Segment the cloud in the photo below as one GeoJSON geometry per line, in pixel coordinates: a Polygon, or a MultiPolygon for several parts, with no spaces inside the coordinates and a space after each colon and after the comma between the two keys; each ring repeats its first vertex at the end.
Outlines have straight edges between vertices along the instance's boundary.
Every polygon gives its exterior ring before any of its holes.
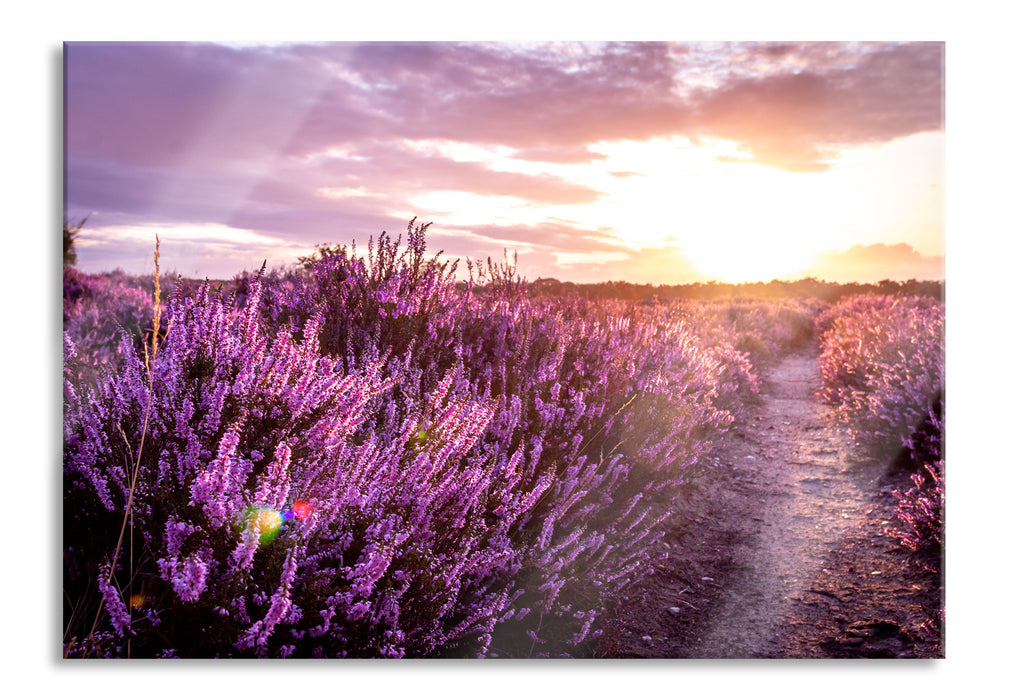
{"type": "Polygon", "coordinates": [[[535,146],[521,147],[515,150],[512,157],[519,160],[542,161],[553,163],[568,164],[592,162],[606,157],[604,155],[591,150],[585,146],[560,146],[547,144],[535,146]]]}
{"type": "Polygon", "coordinates": [[[899,280],[917,279],[922,280],[945,280],[945,256],[925,256],[906,243],[889,244],[877,243],[870,245],[856,245],[843,252],[824,253],[819,260],[798,276],[811,276],[830,281],[873,283],[884,279],[899,280]]]}
{"type": "MultiPolygon", "coordinates": [[[[736,141],[759,162],[792,171],[811,172],[826,170],[839,147],[876,144],[920,132],[943,128],[943,45],[933,43],[869,47],[847,55],[847,62],[838,65],[838,55],[803,52],[802,47],[777,46],[779,62],[786,63],[785,57],[801,56],[802,71],[737,76],[698,97],[692,123],[694,134],[736,141]]],[[[762,46],[757,53],[769,50],[762,46]]]]}
{"type": "Polygon", "coordinates": [[[335,159],[323,167],[328,177],[341,179],[345,183],[375,191],[390,192],[402,197],[424,192],[444,190],[468,192],[479,195],[517,197],[533,203],[546,204],[586,204],[597,200],[603,193],[588,186],[568,181],[554,175],[540,174],[535,175],[516,172],[494,170],[479,162],[455,160],[435,153],[420,151],[395,143],[377,143],[371,142],[355,148],[351,153],[353,159],[335,159]]]}
{"type": "MultiPolygon", "coordinates": [[[[212,164],[222,160],[258,162],[279,152],[303,125],[307,113],[328,94],[339,95],[340,80],[281,51],[250,52],[213,44],[113,43],[72,43],[66,46],[66,138],[69,153],[98,156],[123,164],[164,167],[193,162],[212,164]]],[[[372,121],[359,119],[360,111],[343,99],[326,101],[328,128],[340,126],[339,138],[348,140],[365,136],[372,121]]]]}
{"type": "Polygon", "coordinates": [[[356,49],[348,67],[374,88],[371,103],[395,124],[398,132],[414,138],[448,138],[486,144],[506,144],[539,159],[557,158],[559,163],[589,157],[586,146],[599,140],[653,136],[665,133],[682,109],[665,98],[674,81],[666,45],[653,43],[593,45],[557,45],[541,47],[501,44],[364,44],[356,49]]]}
{"type": "Polygon", "coordinates": [[[612,231],[605,229],[588,229],[568,222],[549,220],[535,225],[438,226],[441,231],[464,231],[479,238],[493,246],[492,251],[495,255],[499,253],[503,246],[513,248],[518,245],[528,248],[556,251],[595,253],[623,252],[629,249],[612,231]]]}
{"type": "Polygon", "coordinates": [[[356,51],[351,65],[364,79],[381,86],[375,105],[404,132],[419,138],[452,138],[480,143],[509,145],[524,153],[565,162],[594,142],[618,139],[642,140],[674,134],[735,140],[762,162],[789,170],[818,170],[829,166],[826,161],[840,145],[865,145],[942,127],[943,45],[938,43],[894,44],[736,44],[704,45],[677,52],[665,44],[645,43],[595,45],[589,49],[518,51],[502,45],[364,45],[356,51]],[[705,78],[693,88],[694,73],[705,78]]]}

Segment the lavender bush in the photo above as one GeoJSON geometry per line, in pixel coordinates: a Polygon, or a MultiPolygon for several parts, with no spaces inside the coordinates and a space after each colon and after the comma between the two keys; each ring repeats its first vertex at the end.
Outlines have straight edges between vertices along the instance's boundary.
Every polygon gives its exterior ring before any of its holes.
{"type": "Polygon", "coordinates": [[[905,443],[906,467],[912,470],[911,478],[913,485],[905,491],[896,491],[892,494],[897,498],[897,524],[888,528],[887,532],[899,539],[904,546],[916,551],[926,551],[934,554],[941,553],[944,544],[945,504],[945,460],[944,456],[945,410],[944,392],[940,392],[929,408],[928,413],[915,432],[905,443]]]}
{"type": "Polygon", "coordinates": [[[888,534],[898,538],[902,545],[916,551],[924,550],[941,551],[944,543],[945,479],[945,459],[940,459],[926,464],[918,471],[912,474],[913,486],[906,491],[893,493],[899,499],[896,511],[898,525],[887,528],[888,534]]]}
{"type": "Polygon", "coordinates": [[[825,308],[824,304],[814,299],[785,299],[774,302],[748,298],[698,302],[685,305],[692,322],[698,324],[700,336],[713,341],[718,340],[737,351],[745,354],[754,367],[763,368],[782,356],[807,345],[814,338],[814,321],[825,308]]]}
{"type": "Polygon", "coordinates": [[[909,439],[943,387],[945,375],[944,328],[945,311],[942,303],[928,298],[882,296],[852,296],[829,311],[829,323],[822,332],[820,362],[823,398],[837,407],[841,419],[847,423],[854,438],[885,453],[891,454],[909,439]]]}
{"type": "Polygon", "coordinates": [[[482,637],[512,601],[506,575],[516,555],[505,532],[532,503],[508,498],[506,468],[519,469],[519,457],[505,465],[464,458],[487,423],[491,406],[444,398],[451,377],[429,398],[426,415],[417,410],[401,417],[397,432],[381,434],[367,428],[397,378],[379,357],[360,371],[344,373],[318,351],[318,323],[307,323],[300,342],[284,331],[267,341],[257,318],[257,287],[243,311],[234,314],[220,297],[173,298],[167,310],[172,327],[149,372],[130,345],[125,345],[122,374],[68,401],[66,464],[66,584],[70,599],[92,600],[77,612],[82,623],[90,622],[98,591],[108,614],[93,636],[85,625],[71,635],[69,652],[121,655],[127,642],[139,656],[296,655],[422,656],[468,639],[482,637]],[[127,502],[135,541],[132,558],[109,561],[127,502]],[[491,504],[501,512],[489,523],[485,507],[491,504]],[[138,457],[136,436],[144,432],[146,444],[138,457]],[[423,423],[427,437],[420,446],[416,438],[423,423]],[[146,430],[139,422],[150,411],[146,430]]]}
{"type": "Polygon", "coordinates": [[[614,303],[592,304],[576,299],[529,299],[513,265],[471,266],[470,283],[459,292],[454,281],[455,266],[422,259],[425,227],[409,226],[406,248],[384,236],[370,246],[367,260],[336,250],[315,263],[308,279],[296,285],[283,307],[296,326],[317,312],[324,320],[323,348],[349,366],[381,347],[391,348],[410,379],[398,387],[388,408],[412,406],[450,365],[463,368],[454,391],[499,405],[479,447],[501,462],[519,450],[530,464],[518,488],[528,491],[550,483],[535,512],[514,525],[512,537],[532,548],[521,576],[525,595],[518,604],[520,622],[528,612],[558,616],[578,621],[570,638],[573,644],[585,640],[601,599],[645,571],[643,554],[659,540],[661,521],[668,517],[674,489],[733,418],[717,404],[739,400],[742,381],[755,391],[746,361],[721,347],[722,355],[711,353],[676,319],[636,305],[614,303]],[[563,591],[595,605],[574,609],[564,600],[563,591]],[[591,590],[574,590],[583,583],[591,590]]]}

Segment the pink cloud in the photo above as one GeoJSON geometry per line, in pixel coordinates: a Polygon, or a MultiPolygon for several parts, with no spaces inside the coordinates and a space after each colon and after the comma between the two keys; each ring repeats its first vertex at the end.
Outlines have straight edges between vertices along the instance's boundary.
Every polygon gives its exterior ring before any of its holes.
{"type": "Polygon", "coordinates": [[[903,136],[943,128],[943,44],[927,43],[880,47],[850,57],[850,64],[840,66],[815,54],[805,58],[806,68],[797,73],[783,72],[759,77],[747,76],[734,78],[700,96],[693,123],[696,134],[735,140],[758,161],[786,170],[807,171],[826,170],[839,147],[880,143],[903,136]]]}
{"type": "MultiPolygon", "coordinates": [[[[514,246],[519,243],[546,251],[598,253],[603,252],[609,253],[628,251],[627,247],[615,233],[607,229],[589,229],[563,221],[549,220],[535,225],[489,225],[464,227],[466,230],[487,241],[497,242],[489,252],[495,256],[500,253],[502,245],[514,246]]],[[[458,230],[463,227],[457,227],[444,225],[437,227],[442,231],[458,230]]]]}
{"type": "Polygon", "coordinates": [[[370,142],[354,148],[349,159],[335,159],[320,168],[327,176],[340,178],[339,184],[404,196],[439,190],[462,191],[480,195],[517,197],[534,203],[551,204],[584,204],[593,202],[603,194],[598,190],[551,175],[542,174],[534,175],[508,171],[493,170],[479,162],[454,160],[444,156],[428,153],[420,153],[398,145],[370,142]]]}

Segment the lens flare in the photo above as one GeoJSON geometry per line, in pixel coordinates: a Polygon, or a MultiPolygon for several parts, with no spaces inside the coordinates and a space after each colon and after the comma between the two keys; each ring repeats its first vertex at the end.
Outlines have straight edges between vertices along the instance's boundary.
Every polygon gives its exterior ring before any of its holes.
{"type": "Polygon", "coordinates": [[[254,507],[249,509],[246,521],[246,526],[250,528],[256,527],[260,534],[260,544],[267,544],[271,542],[275,539],[279,532],[280,527],[283,523],[283,518],[280,512],[274,509],[266,507],[254,507]]]}
{"type": "Polygon", "coordinates": [[[292,506],[293,514],[300,520],[305,520],[312,514],[312,506],[307,501],[301,500],[296,500],[292,506]]]}
{"type": "Polygon", "coordinates": [[[305,520],[311,515],[313,508],[306,500],[296,500],[289,509],[279,510],[266,506],[250,506],[246,511],[241,525],[248,529],[257,528],[260,534],[260,544],[267,544],[273,541],[278,535],[281,527],[292,519],[305,520]]]}

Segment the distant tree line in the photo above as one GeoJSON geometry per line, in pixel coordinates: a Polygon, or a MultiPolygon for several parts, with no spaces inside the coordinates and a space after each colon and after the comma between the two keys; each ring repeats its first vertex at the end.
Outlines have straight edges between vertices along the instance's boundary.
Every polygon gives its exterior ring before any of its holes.
{"type": "Polygon", "coordinates": [[[616,299],[642,303],[654,303],[686,299],[699,300],[730,298],[780,299],[787,298],[816,298],[828,303],[833,303],[845,297],[860,294],[887,294],[903,296],[922,296],[945,300],[945,282],[913,279],[904,281],[882,280],[873,284],[829,282],[810,277],[801,280],[760,282],[732,284],[714,281],[700,283],[669,285],[638,284],[621,281],[610,281],[599,283],[583,283],[563,282],[554,278],[540,278],[528,284],[533,295],[573,294],[591,300],[616,299]]]}

